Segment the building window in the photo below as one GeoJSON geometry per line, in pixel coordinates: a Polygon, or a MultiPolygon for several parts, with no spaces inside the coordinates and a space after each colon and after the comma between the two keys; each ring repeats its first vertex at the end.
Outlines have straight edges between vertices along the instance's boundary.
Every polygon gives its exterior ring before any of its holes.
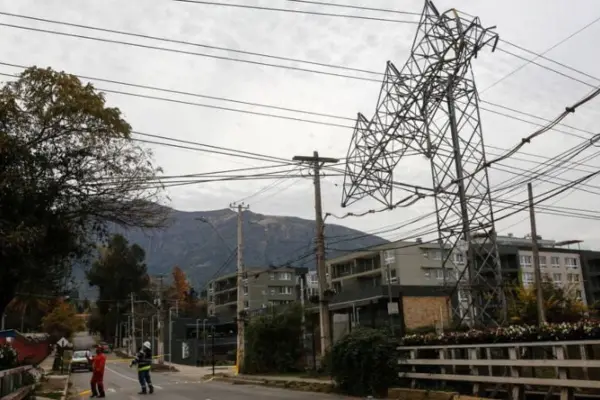
{"type": "Polygon", "coordinates": [[[283,272],[279,273],[279,280],[292,280],[292,274],[289,272],[283,272]]]}
{"type": "Polygon", "coordinates": [[[559,284],[562,283],[562,274],[558,273],[555,273],[551,276],[553,277],[553,281],[555,284],[559,284]]]}
{"type": "Polygon", "coordinates": [[[243,293],[244,295],[248,295],[248,286],[243,286],[243,293]]]}
{"type": "Polygon", "coordinates": [[[244,308],[247,309],[249,308],[249,303],[248,301],[244,301],[244,308]]]}
{"type": "Polygon", "coordinates": [[[579,282],[580,280],[580,276],[577,274],[573,274],[574,280],[574,282],[579,282]]]}
{"type": "Polygon", "coordinates": [[[567,274],[567,282],[571,283],[574,282],[574,278],[575,274],[567,274]]]}
{"type": "Polygon", "coordinates": [[[539,256],[539,262],[540,268],[546,268],[547,266],[547,260],[546,256],[539,256]]]}
{"type": "Polygon", "coordinates": [[[578,262],[577,258],[569,257],[565,257],[565,264],[567,268],[577,268],[578,266],[578,262]]]}
{"type": "Polygon", "coordinates": [[[269,274],[269,279],[271,280],[275,280],[275,274],[276,273],[272,272],[270,273],[269,274]]]}
{"type": "Polygon", "coordinates": [[[534,280],[533,273],[529,272],[525,272],[527,273],[523,273],[523,284],[526,285],[532,284],[534,280]]]}
{"type": "Polygon", "coordinates": [[[575,296],[578,301],[581,301],[582,299],[582,291],[580,290],[576,290],[575,296]]]}
{"type": "Polygon", "coordinates": [[[431,277],[431,273],[430,269],[424,269],[424,275],[426,279],[430,279],[431,277]]]}
{"type": "Polygon", "coordinates": [[[552,268],[560,268],[560,258],[558,257],[551,257],[551,264],[552,268]]]}
{"type": "Polygon", "coordinates": [[[436,279],[439,280],[443,280],[444,278],[444,270],[440,269],[436,269],[436,279]]]}
{"type": "Polygon", "coordinates": [[[455,252],[453,255],[453,260],[455,264],[463,264],[465,263],[464,258],[464,254],[461,252],[455,252]]]}
{"type": "Polygon", "coordinates": [[[532,256],[521,255],[520,258],[520,263],[521,267],[531,267],[532,263],[532,256]]]}
{"type": "Polygon", "coordinates": [[[385,250],[383,256],[384,254],[384,261],[386,265],[391,264],[395,262],[395,259],[394,250],[385,250]]]}
{"type": "Polygon", "coordinates": [[[433,260],[441,260],[442,258],[442,254],[440,250],[431,250],[429,253],[429,258],[433,260]]]}

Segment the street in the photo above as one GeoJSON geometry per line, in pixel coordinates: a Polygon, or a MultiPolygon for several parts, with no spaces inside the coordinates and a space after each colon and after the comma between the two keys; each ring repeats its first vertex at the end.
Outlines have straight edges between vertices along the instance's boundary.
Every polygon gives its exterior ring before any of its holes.
{"type": "MultiPolygon", "coordinates": [[[[135,368],[129,368],[129,361],[120,360],[109,354],[106,367],[104,381],[107,398],[119,400],[137,400],[149,396],[156,399],[183,400],[255,400],[270,399],[303,400],[309,397],[313,400],[332,400],[346,398],[341,396],[302,392],[248,385],[234,385],[220,382],[200,381],[200,376],[194,377],[177,372],[170,372],[152,373],[152,379],[155,389],[155,393],[151,395],[137,395],[140,389],[135,368]]],[[[87,372],[74,372],[71,376],[71,381],[73,385],[73,400],[89,399],[89,383],[92,374],[87,372]]],[[[88,343],[93,347],[93,339],[86,334],[77,334],[73,342],[81,345],[88,343]]]]}

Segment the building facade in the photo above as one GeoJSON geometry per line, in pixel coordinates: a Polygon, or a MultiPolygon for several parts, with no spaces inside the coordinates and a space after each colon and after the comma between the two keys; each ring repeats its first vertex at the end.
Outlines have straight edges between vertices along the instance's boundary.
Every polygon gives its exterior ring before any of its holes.
{"type": "MultiPolygon", "coordinates": [[[[587,305],[588,301],[586,293],[586,288],[582,264],[580,251],[562,247],[563,243],[570,243],[568,242],[557,242],[553,240],[545,240],[539,236],[538,240],[540,269],[543,281],[549,281],[563,289],[566,294],[581,301],[583,304],[587,305]]],[[[497,241],[500,248],[507,247],[516,247],[518,251],[519,277],[520,282],[523,286],[528,287],[532,286],[535,281],[535,277],[531,237],[519,238],[512,236],[498,236],[497,241]]]]}
{"type": "MultiPolygon", "coordinates": [[[[244,279],[243,293],[244,299],[244,308],[250,311],[291,303],[300,299],[299,276],[305,270],[288,267],[286,268],[246,268],[246,275],[244,279]]],[[[231,273],[219,277],[209,282],[207,291],[208,309],[209,315],[214,316],[235,315],[237,307],[237,273],[231,273]]]]}

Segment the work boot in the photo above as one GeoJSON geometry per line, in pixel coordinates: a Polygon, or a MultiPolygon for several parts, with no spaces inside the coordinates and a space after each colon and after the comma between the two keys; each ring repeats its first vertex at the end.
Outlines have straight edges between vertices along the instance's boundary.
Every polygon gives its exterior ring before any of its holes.
{"type": "Polygon", "coordinates": [[[152,394],[154,393],[154,389],[153,385],[149,385],[149,393],[152,394]]]}
{"type": "Polygon", "coordinates": [[[137,393],[140,395],[147,394],[146,389],[145,387],[142,387],[141,391],[137,393]]]}

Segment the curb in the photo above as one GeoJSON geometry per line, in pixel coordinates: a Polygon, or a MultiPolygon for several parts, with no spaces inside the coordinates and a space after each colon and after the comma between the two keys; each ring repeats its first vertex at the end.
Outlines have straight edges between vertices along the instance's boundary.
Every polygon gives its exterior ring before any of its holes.
{"type": "Polygon", "coordinates": [[[61,396],[61,400],[66,400],[69,389],[69,386],[71,374],[71,367],[69,363],[68,373],[65,382],[65,386],[62,392],[61,396]]]}
{"type": "Polygon", "coordinates": [[[286,380],[282,379],[272,380],[260,378],[246,378],[223,376],[214,376],[211,381],[226,382],[235,385],[254,385],[305,392],[320,393],[334,393],[334,388],[332,383],[328,382],[319,383],[315,382],[306,382],[294,380],[286,380]]]}

